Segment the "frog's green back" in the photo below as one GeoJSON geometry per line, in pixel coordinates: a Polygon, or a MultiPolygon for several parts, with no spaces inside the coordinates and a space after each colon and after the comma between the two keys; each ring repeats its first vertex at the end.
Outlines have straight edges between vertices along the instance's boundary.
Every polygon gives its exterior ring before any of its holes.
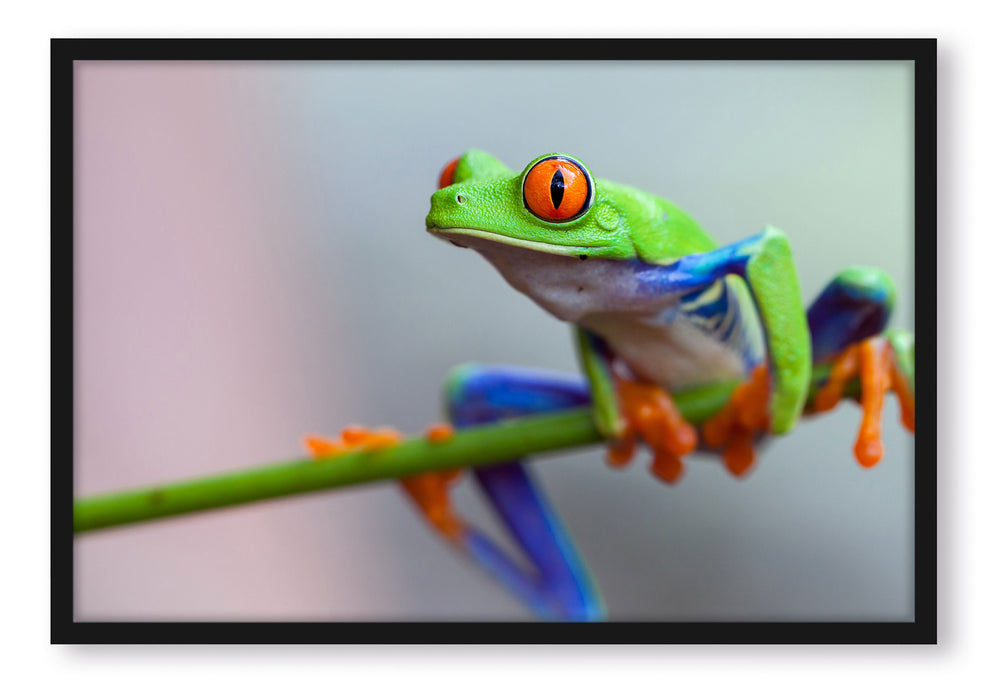
{"type": "Polygon", "coordinates": [[[601,179],[596,179],[601,204],[607,203],[622,213],[629,237],[639,258],[648,263],[669,263],[685,255],[713,250],[719,245],[686,213],[670,202],[642,190],[601,179]]]}

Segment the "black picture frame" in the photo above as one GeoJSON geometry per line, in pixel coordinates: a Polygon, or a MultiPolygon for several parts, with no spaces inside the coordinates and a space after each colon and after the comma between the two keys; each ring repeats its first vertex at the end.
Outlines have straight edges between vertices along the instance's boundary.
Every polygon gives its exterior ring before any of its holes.
{"type": "Polygon", "coordinates": [[[914,622],[613,622],[577,625],[566,623],[338,622],[79,622],[73,615],[73,538],[72,525],[73,473],[73,62],[82,60],[133,61],[186,60],[450,60],[552,60],[564,56],[580,56],[585,60],[878,61],[911,61],[914,65],[914,242],[917,259],[936,260],[936,39],[790,39],[778,40],[716,39],[548,40],[522,39],[366,40],[358,39],[52,39],[51,44],[52,341],[53,373],[64,377],[52,383],[52,537],[51,643],[342,643],[699,643],[936,644],[936,442],[935,427],[936,305],[934,284],[915,285],[917,329],[917,432],[915,457],[914,622]]]}

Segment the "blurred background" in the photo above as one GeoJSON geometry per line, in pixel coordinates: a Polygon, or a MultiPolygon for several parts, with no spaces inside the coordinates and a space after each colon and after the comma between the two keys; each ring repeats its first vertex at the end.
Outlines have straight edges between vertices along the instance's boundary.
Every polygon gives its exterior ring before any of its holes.
{"type": "MultiPolygon", "coordinates": [[[[675,201],[723,243],[738,240],[772,223],[789,234],[807,302],[846,264],[879,265],[893,277],[901,293],[893,325],[913,330],[913,77],[911,63],[807,62],[449,62],[316,63],[78,62],[75,71],[75,481],[76,497],[297,458],[306,433],[334,434],[347,423],[388,424],[413,433],[440,417],[439,391],[448,369],[467,360],[577,371],[569,330],[514,290],[479,256],[426,235],[423,222],[441,167],[469,147],[484,148],[518,170],[540,153],[560,150],[581,158],[595,175],[639,187],[675,201]]],[[[607,469],[600,448],[540,459],[532,464],[596,577],[614,620],[911,620],[913,608],[913,440],[900,425],[892,399],[884,421],[886,458],[871,470],[860,468],[851,454],[861,412],[854,404],[802,423],[791,435],[767,443],[756,469],[740,482],[711,457],[689,457],[686,476],[672,489],[647,474],[645,453],[626,472],[607,469]]],[[[75,540],[75,612],[79,620],[526,620],[530,614],[501,588],[434,537],[395,485],[381,483],[82,535],[75,540]]],[[[457,503],[474,520],[493,523],[470,479],[456,489],[457,503]]]]}

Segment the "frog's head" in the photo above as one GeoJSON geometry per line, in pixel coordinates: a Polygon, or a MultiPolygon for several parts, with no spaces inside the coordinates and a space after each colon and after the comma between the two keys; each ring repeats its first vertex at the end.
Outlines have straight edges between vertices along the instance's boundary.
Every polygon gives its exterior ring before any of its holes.
{"type": "Polygon", "coordinates": [[[537,157],[520,173],[515,173],[494,157],[480,150],[470,150],[446,166],[441,175],[438,191],[433,194],[426,225],[428,231],[457,245],[481,249],[499,245],[581,259],[596,258],[626,259],[637,256],[626,219],[610,192],[609,183],[596,183],[589,169],[573,156],[554,153],[537,157]]]}

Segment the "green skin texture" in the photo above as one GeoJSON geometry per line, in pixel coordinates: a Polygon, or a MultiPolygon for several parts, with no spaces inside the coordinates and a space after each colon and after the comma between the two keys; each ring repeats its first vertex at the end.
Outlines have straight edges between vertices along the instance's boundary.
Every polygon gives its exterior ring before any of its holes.
{"type": "MultiPolygon", "coordinates": [[[[449,232],[492,240],[506,245],[575,257],[637,260],[656,265],[670,265],[685,256],[715,250],[719,245],[685,213],[666,200],[631,187],[592,177],[595,199],[588,211],[576,219],[561,223],[544,221],[525,208],[523,196],[523,178],[532,165],[547,156],[536,158],[521,172],[515,172],[487,153],[470,149],[460,159],[454,172],[454,185],[435,191],[426,223],[428,232],[449,232]]],[[[801,417],[811,375],[811,341],[796,272],[786,235],[769,227],[746,253],[745,278],[764,327],[773,382],[770,410],[770,428],[773,433],[787,433],[801,417]]],[[[625,428],[606,361],[595,352],[584,328],[577,331],[579,357],[590,383],[596,422],[606,436],[616,436],[625,428]]]]}

